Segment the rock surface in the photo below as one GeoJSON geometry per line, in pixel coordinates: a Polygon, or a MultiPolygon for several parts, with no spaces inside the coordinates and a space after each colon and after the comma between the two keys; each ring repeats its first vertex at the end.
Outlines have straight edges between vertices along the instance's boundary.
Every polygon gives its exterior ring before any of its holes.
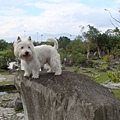
{"type": "Polygon", "coordinates": [[[7,102],[6,103],[1,105],[1,107],[6,108],[14,108],[16,112],[17,111],[23,110],[22,102],[20,97],[18,97],[20,96],[16,97],[13,101],[7,102]]]}
{"type": "Polygon", "coordinates": [[[102,86],[112,89],[119,89],[120,91],[120,82],[118,83],[109,82],[107,83],[103,83],[100,85],[104,85],[102,86]]]}
{"type": "Polygon", "coordinates": [[[120,101],[106,88],[99,84],[95,82],[89,77],[85,75],[75,73],[66,71],[65,71],[59,76],[54,76],[53,74],[41,73],[40,74],[40,79],[24,78],[22,72],[19,77],[15,79],[15,85],[16,87],[19,91],[21,95],[22,100],[25,114],[25,120],[120,120],[120,101]]]}

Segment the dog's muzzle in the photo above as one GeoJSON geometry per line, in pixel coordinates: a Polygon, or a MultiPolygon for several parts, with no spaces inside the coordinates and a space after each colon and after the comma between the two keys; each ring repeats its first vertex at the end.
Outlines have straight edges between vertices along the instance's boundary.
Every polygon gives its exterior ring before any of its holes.
{"type": "Polygon", "coordinates": [[[27,50],[23,56],[22,55],[23,59],[28,60],[30,58],[30,54],[27,50]]]}

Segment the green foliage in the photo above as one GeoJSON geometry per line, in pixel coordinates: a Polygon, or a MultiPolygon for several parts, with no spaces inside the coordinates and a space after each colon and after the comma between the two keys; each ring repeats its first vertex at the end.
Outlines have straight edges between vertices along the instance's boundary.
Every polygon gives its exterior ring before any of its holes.
{"type": "Polygon", "coordinates": [[[91,78],[96,81],[97,81],[99,76],[97,75],[93,75],[92,73],[91,78]]]}
{"type": "Polygon", "coordinates": [[[68,50],[67,49],[68,44],[72,41],[67,37],[63,36],[64,37],[60,37],[58,41],[59,47],[59,48],[63,48],[64,50],[68,50]]]}
{"type": "Polygon", "coordinates": [[[107,74],[110,79],[111,82],[115,82],[116,83],[120,82],[120,71],[118,70],[114,71],[116,72],[108,72],[107,74]]]}
{"type": "Polygon", "coordinates": [[[117,69],[120,71],[120,66],[119,64],[117,69]]]}
{"type": "Polygon", "coordinates": [[[91,60],[86,60],[85,63],[85,67],[93,68],[94,62],[91,60]]]}
{"type": "Polygon", "coordinates": [[[7,67],[7,62],[10,61],[14,61],[15,59],[14,55],[13,50],[7,50],[3,51],[0,51],[0,69],[7,69],[8,65],[7,67]]]}
{"type": "Polygon", "coordinates": [[[87,59],[86,59],[85,55],[84,55],[80,53],[76,54],[72,54],[72,60],[74,65],[76,66],[82,64],[84,64],[87,59]]]}
{"type": "Polygon", "coordinates": [[[83,33],[84,37],[90,41],[94,43],[98,42],[97,41],[97,38],[100,33],[100,31],[96,28],[94,26],[88,25],[88,31],[83,33]]]}
{"type": "Polygon", "coordinates": [[[59,48],[58,52],[59,52],[61,60],[63,61],[64,59],[64,57],[65,59],[68,54],[67,51],[66,52],[63,48],[59,48]]]}
{"type": "MultiPolygon", "coordinates": [[[[71,60],[73,64],[72,65],[76,66],[82,64],[84,64],[86,61],[86,54],[90,52],[90,54],[95,52],[98,51],[98,55],[100,59],[101,57],[101,51],[103,51],[106,53],[108,53],[108,55],[103,58],[105,62],[110,62],[111,58],[110,56],[112,56],[114,59],[119,58],[120,58],[120,38],[119,29],[117,28],[114,30],[109,30],[104,33],[102,33],[96,28],[93,26],[89,25],[86,27],[88,27],[87,31],[82,32],[82,34],[77,36],[76,37],[74,40],[69,40],[71,39],[65,36],[61,36],[58,40],[58,43],[59,47],[58,51],[60,54],[62,62],[67,56],[71,56],[71,60]]],[[[14,61],[15,59],[13,51],[13,44],[11,43],[7,43],[5,40],[1,39],[0,42],[0,70],[1,68],[5,68],[7,67],[6,62],[9,61],[14,61]]],[[[48,44],[53,46],[53,43],[43,42],[42,43],[36,42],[34,40],[34,45],[48,44]]],[[[82,27],[82,29],[86,30],[85,27],[82,27]]],[[[92,65],[92,63],[88,65],[90,65],[89,67],[93,66],[92,65]]],[[[90,55],[90,60],[92,57],[92,55],[90,55]]]]}
{"type": "Polygon", "coordinates": [[[103,57],[103,60],[106,62],[110,62],[111,58],[109,55],[107,55],[103,57]]]}
{"type": "Polygon", "coordinates": [[[5,40],[1,39],[0,42],[0,69],[7,69],[7,62],[10,61],[8,62],[13,61],[15,60],[15,59],[13,51],[13,43],[7,43],[5,40]]]}
{"type": "Polygon", "coordinates": [[[6,50],[8,45],[8,43],[2,39],[0,41],[0,50],[6,50]]]}

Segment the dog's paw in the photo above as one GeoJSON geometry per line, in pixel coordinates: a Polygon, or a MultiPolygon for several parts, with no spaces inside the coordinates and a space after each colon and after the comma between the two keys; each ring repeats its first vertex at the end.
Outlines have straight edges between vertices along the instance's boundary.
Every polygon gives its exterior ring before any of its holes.
{"type": "Polygon", "coordinates": [[[25,77],[29,77],[30,75],[25,73],[24,76],[25,77]]]}
{"type": "Polygon", "coordinates": [[[38,76],[33,75],[32,78],[37,79],[40,77],[38,76]]]}
{"type": "Polygon", "coordinates": [[[53,75],[61,75],[61,73],[56,73],[53,75]]]}
{"type": "Polygon", "coordinates": [[[54,73],[51,71],[47,71],[47,73],[54,73]]]}

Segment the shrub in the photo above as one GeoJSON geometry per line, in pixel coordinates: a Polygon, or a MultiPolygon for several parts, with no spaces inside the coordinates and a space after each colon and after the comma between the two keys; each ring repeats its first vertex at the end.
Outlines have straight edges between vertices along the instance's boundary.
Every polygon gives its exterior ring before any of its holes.
{"type": "Polygon", "coordinates": [[[107,55],[103,57],[103,60],[106,62],[110,62],[111,58],[109,55],[107,55]]]}
{"type": "Polygon", "coordinates": [[[85,65],[85,67],[88,67],[93,68],[94,64],[95,63],[91,60],[86,60],[85,65]]]}
{"type": "Polygon", "coordinates": [[[114,71],[116,72],[108,72],[107,74],[110,79],[111,82],[115,82],[116,83],[120,82],[120,71],[118,70],[114,71]]]}
{"type": "Polygon", "coordinates": [[[83,64],[85,63],[87,59],[86,58],[83,54],[79,53],[77,54],[73,54],[72,57],[73,64],[76,66],[80,66],[78,65],[83,64]]]}
{"type": "Polygon", "coordinates": [[[8,65],[7,67],[7,62],[14,61],[15,61],[15,58],[12,50],[7,50],[5,51],[0,51],[0,69],[7,69],[8,65]]]}
{"type": "Polygon", "coordinates": [[[99,76],[97,75],[93,75],[92,73],[91,78],[96,81],[96,79],[97,81],[99,76]]]}

